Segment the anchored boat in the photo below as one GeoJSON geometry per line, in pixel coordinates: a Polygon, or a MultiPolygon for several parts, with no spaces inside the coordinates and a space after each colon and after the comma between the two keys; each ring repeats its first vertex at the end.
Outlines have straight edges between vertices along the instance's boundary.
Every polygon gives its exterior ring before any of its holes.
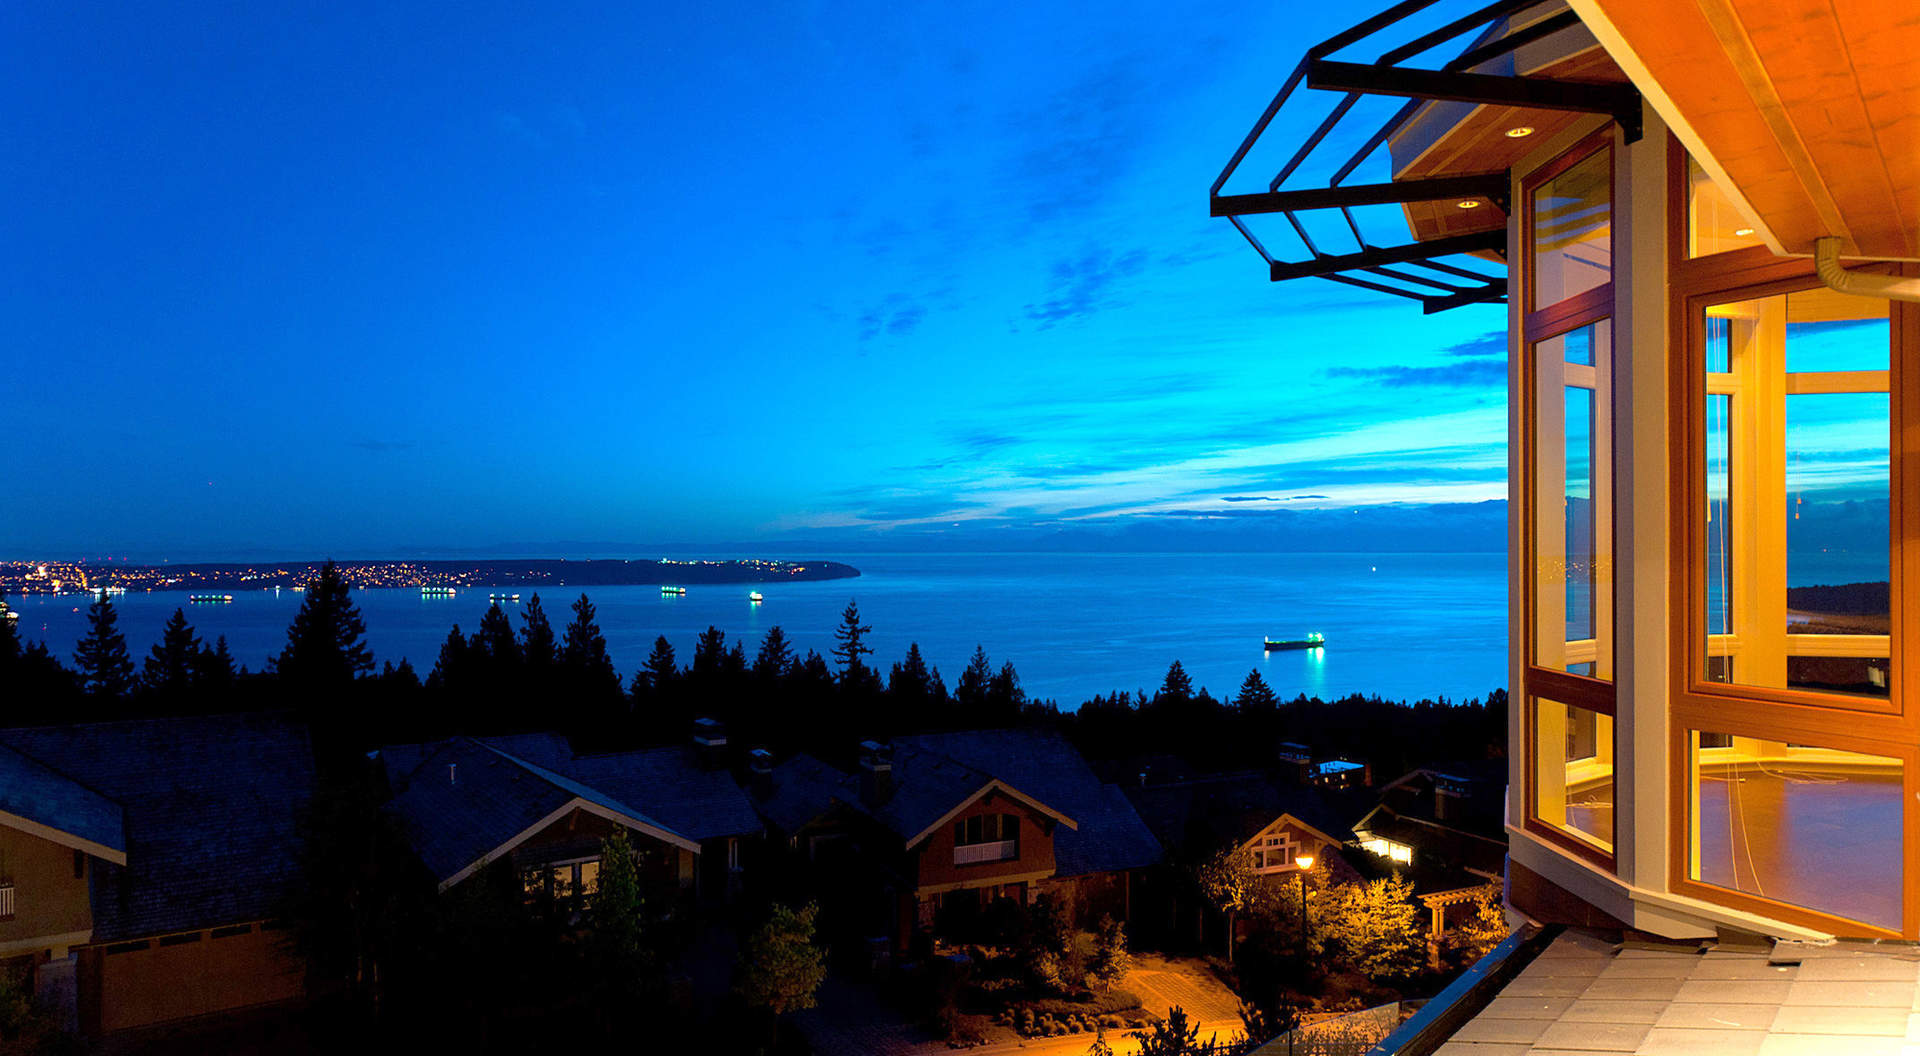
{"type": "Polygon", "coordinates": [[[1311,649],[1323,648],[1326,640],[1321,632],[1312,632],[1302,639],[1295,639],[1277,640],[1269,638],[1264,639],[1264,650],[1269,651],[1311,649]]]}

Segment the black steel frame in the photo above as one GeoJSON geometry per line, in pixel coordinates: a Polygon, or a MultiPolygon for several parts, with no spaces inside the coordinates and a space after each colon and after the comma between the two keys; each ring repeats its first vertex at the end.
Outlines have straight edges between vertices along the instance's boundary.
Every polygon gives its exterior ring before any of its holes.
{"type": "Polygon", "coordinates": [[[1582,83],[1532,76],[1508,76],[1471,72],[1473,68],[1579,23],[1573,11],[1562,11],[1472,47],[1433,71],[1398,64],[1475,31],[1483,31],[1552,0],[1497,0],[1381,54],[1373,63],[1336,62],[1328,57],[1429,8],[1441,0],[1405,0],[1308,49],[1209,189],[1210,215],[1227,218],[1268,264],[1272,281],[1311,276],[1420,301],[1426,314],[1474,303],[1505,303],[1507,277],[1446,263],[1438,257],[1479,252],[1505,253],[1504,229],[1449,237],[1394,247],[1378,247],[1366,242],[1351,211],[1356,206],[1485,198],[1506,213],[1511,176],[1507,171],[1349,186],[1342,183],[1427,101],[1457,101],[1609,115],[1630,143],[1641,137],[1641,98],[1631,86],[1582,83]],[[1221,190],[1280,111],[1300,86],[1345,94],[1261,193],[1222,195],[1221,190]],[[1325,187],[1279,189],[1364,95],[1405,97],[1409,100],[1343,163],[1325,187]],[[1308,261],[1290,262],[1275,259],[1242,220],[1246,215],[1280,213],[1312,256],[1308,261]],[[1318,209],[1338,209],[1359,248],[1349,253],[1323,253],[1295,214],[1318,209]]]}

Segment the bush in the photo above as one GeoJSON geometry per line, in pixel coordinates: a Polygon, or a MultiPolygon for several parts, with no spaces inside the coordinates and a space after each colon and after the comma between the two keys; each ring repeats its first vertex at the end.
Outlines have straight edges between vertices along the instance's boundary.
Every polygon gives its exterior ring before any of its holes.
{"type": "Polygon", "coordinates": [[[951,1007],[940,1010],[936,1018],[936,1031],[950,1047],[961,1048],[983,1045],[987,1042],[987,1030],[990,1024],[988,1017],[961,1012],[951,1007]]]}
{"type": "Polygon", "coordinates": [[[1026,1014],[1060,1017],[1070,1015],[1104,1015],[1142,1008],[1141,998],[1129,991],[1117,988],[1098,995],[1092,995],[1084,999],[1047,999],[1025,1002],[1017,1006],[1026,1014]]]}

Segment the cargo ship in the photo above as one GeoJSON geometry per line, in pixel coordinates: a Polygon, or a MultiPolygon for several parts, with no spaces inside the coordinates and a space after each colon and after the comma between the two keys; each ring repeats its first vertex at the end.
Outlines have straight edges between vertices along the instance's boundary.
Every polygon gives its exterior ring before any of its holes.
{"type": "Polygon", "coordinates": [[[452,597],[456,595],[456,588],[449,586],[422,586],[420,592],[422,597],[452,597]]]}
{"type": "Polygon", "coordinates": [[[686,588],[682,586],[661,586],[660,590],[661,596],[684,596],[687,592],[686,588]]]}
{"type": "Polygon", "coordinates": [[[234,600],[233,595],[225,593],[190,593],[187,601],[195,603],[228,603],[234,600]]]}
{"type": "Polygon", "coordinates": [[[1302,639],[1293,639],[1277,640],[1269,638],[1264,639],[1263,645],[1266,651],[1309,649],[1323,648],[1326,640],[1321,632],[1312,632],[1302,639]]]}
{"type": "Polygon", "coordinates": [[[489,596],[489,601],[494,602],[517,602],[521,599],[519,593],[491,593],[489,596]]]}
{"type": "Polygon", "coordinates": [[[751,591],[748,596],[749,603],[757,604],[762,603],[764,599],[760,591],[751,591]]]}

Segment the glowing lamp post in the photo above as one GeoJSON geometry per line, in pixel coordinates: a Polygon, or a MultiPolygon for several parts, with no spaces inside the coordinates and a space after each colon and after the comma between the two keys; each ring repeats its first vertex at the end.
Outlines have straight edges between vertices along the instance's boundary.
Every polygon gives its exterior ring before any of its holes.
{"type": "MultiPolygon", "coordinates": [[[[1315,863],[1315,857],[1311,855],[1298,855],[1295,860],[1298,867],[1296,875],[1299,886],[1301,911],[1300,922],[1301,955],[1304,961],[1307,949],[1307,897],[1305,887],[1305,876],[1315,863]]],[[[1301,1025],[1297,1014],[1288,1034],[1288,1049],[1290,1055],[1294,1049],[1294,1043],[1301,1025]]]]}

